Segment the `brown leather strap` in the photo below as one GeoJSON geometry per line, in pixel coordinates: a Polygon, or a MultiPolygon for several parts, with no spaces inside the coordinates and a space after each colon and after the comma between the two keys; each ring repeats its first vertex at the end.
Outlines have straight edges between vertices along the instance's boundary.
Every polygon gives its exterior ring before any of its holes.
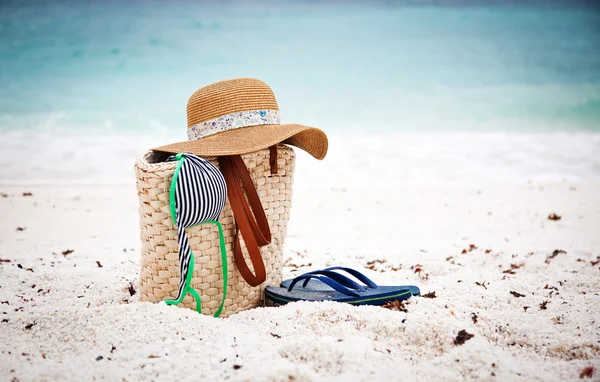
{"type": "Polygon", "coordinates": [[[241,181],[245,193],[252,210],[248,209],[248,204],[244,198],[242,198],[242,205],[248,213],[253,230],[256,234],[257,241],[260,247],[271,243],[271,234],[269,224],[259,197],[250,174],[241,156],[237,155],[230,157],[234,164],[234,168],[237,176],[241,181]]]}
{"type": "Polygon", "coordinates": [[[229,201],[233,212],[237,228],[234,243],[234,258],[240,273],[247,283],[253,286],[257,286],[266,280],[266,270],[258,247],[271,243],[271,233],[265,213],[249,173],[242,158],[238,155],[226,157],[218,157],[219,165],[226,181],[229,201]],[[241,232],[253,266],[255,274],[251,272],[244,259],[239,240],[239,232],[241,232]]]}
{"type": "Polygon", "coordinates": [[[270,169],[271,175],[273,175],[277,174],[277,145],[272,145],[274,146],[269,147],[270,153],[270,158],[269,156],[270,164],[270,169]]]}

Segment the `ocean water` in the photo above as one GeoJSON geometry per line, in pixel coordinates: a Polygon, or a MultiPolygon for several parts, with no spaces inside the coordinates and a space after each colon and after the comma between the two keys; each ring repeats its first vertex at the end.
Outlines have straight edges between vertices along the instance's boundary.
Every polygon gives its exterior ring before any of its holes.
{"type": "Polygon", "coordinates": [[[600,8],[592,2],[418,1],[296,1],[170,1],[0,1],[0,182],[124,182],[133,180],[132,161],[153,146],[186,139],[186,100],[197,88],[225,78],[257,77],[275,89],[284,122],[302,123],[321,127],[330,135],[333,159],[347,154],[345,148],[367,140],[394,153],[392,160],[413,164],[403,180],[517,179],[521,180],[600,179],[600,8]]]}

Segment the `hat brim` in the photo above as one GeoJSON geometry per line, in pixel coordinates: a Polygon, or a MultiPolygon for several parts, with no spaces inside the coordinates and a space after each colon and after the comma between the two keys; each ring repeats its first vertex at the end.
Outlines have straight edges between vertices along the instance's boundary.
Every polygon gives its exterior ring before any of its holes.
{"type": "Polygon", "coordinates": [[[155,148],[152,150],[169,153],[179,153],[184,152],[202,156],[220,156],[244,154],[264,149],[279,143],[283,143],[295,146],[307,152],[318,160],[322,160],[326,155],[328,148],[328,140],[326,135],[321,129],[297,124],[284,124],[272,125],[259,125],[233,129],[208,136],[200,139],[175,143],[155,148]]]}

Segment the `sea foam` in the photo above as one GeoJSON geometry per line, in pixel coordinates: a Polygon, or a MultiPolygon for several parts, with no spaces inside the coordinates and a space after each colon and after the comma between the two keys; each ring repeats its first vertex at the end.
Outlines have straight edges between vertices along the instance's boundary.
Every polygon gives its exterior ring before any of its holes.
{"type": "MultiPolygon", "coordinates": [[[[330,151],[324,161],[318,161],[298,150],[296,185],[300,187],[366,187],[389,186],[406,183],[522,182],[529,181],[583,181],[600,179],[600,134],[587,132],[573,133],[555,132],[533,133],[499,132],[405,132],[345,133],[337,131],[329,133],[330,151]]],[[[168,143],[185,140],[183,133],[177,134],[149,129],[147,133],[104,131],[84,131],[80,133],[47,131],[34,134],[19,129],[0,135],[0,184],[63,184],[67,183],[90,184],[117,184],[134,182],[133,163],[149,149],[168,143]]]]}

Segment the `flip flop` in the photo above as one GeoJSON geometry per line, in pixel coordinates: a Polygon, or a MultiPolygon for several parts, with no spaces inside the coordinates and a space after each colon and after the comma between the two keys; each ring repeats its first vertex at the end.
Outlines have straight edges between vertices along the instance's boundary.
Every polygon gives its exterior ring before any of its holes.
{"type": "Polygon", "coordinates": [[[265,297],[278,304],[285,304],[296,301],[331,301],[342,302],[357,305],[381,305],[389,301],[409,299],[412,295],[411,289],[407,287],[389,286],[379,286],[358,272],[348,268],[335,267],[306,273],[288,281],[290,285],[283,287],[266,286],[265,291],[265,297]],[[345,276],[335,272],[335,269],[345,270],[367,285],[363,286],[345,276]],[[312,280],[317,280],[325,285],[328,289],[316,289],[306,288],[312,280]],[[298,287],[298,281],[304,281],[303,287],[298,287]]]}
{"type": "MultiPolygon", "coordinates": [[[[346,267],[336,266],[323,269],[323,271],[337,271],[335,270],[343,271],[354,277],[359,281],[363,283],[368,287],[375,288],[379,287],[375,283],[366,276],[358,271],[346,267]]],[[[302,286],[304,289],[317,290],[331,290],[330,286],[315,278],[310,278],[307,282],[305,281],[302,286]]],[[[349,288],[358,289],[355,282],[353,280],[343,276],[342,274],[340,278],[335,281],[337,281],[344,286],[349,288]]],[[[419,287],[412,285],[402,285],[397,288],[408,288],[411,292],[412,296],[420,296],[420,291],[419,287]]],[[[293,281],[293,279],[283,280],[280,286],[287,289],[293,281]]]]}

